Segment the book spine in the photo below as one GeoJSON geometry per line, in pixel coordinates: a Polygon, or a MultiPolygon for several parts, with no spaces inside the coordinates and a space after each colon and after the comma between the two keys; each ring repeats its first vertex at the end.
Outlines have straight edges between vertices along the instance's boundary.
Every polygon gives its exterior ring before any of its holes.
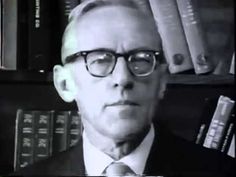
{"type": "Polygon", "coordinates": [[[62,34],[68,22],[68,17],[72,9],[78,5],[79,4],[79,0],[59,0],[59,8],[60,18],[61,28],[61,32],[62,34]]]}
{"type": "Polygon", "coordinates": [[[17,20],[17,0],[2,0],[2,23],[1,21],[2,27],[2,34],[1,32],[2,37],[1,42],[2,46],[1,51],[2,49],[2,57],[1,55],[2,63],[2,68],[8,70],[16,70],[17,68],[17,20]]]}
{"type": "Polygon", "coordinates": [[[211,62],[206,43],[207,42],[205,36],[204,37],[204,32],[201,26],[200,16],[197,8],[196,4],[194,4],[193,0],[176,0],[178,8],[181,18],[185,35],[187,40],[188,45],[194,68],[196,74],[200,74],[207,73],[213,70],[213,66],[211,62]]]}
{"type": "Polygon", "coordinates": [[[210,148],[217,149],[219,149],[220,144],[223,138],[222,139],[225,129],[225,128],[229,120],[231,111],[232,111],[234,105],[234,101],[229,98],[225,96],[220,96],[218,101],[217,106],[214,113],[212,120],[207,133],[203,146],[210,148]]]}
{"type": "Polygon", "coordinates": [[[53,141],[52,148],[52,154],[55,154],[59,152],[63,151],[67,149],[67,143],[68,131],[68,127],[69,111],[55,111],[54,113],[53,120],[53,138],[52,143],[53,141]]]}
{"type": "Polygon", "coordinates": [[[51,57],[50,58],[51,44],[51,16],[50,1],[44,0],[28,0],[28,54],[28,69],[31,70],[41,71],[45,71],[49,70],[50,66],[49,65],[51,57]]]}
{"type": "Polygon", "coordinates": [[[27,111],[20,109],[17,110],[16,118],[16,122],[15,141],[15,152],[14,165],[14,169],[17,170],[26,166],[33,163],[34,145],[34,115],[33,111],[27,111]]]}
{"type": "Polygon", "coordinates": [[[67,148],[74,146],[78,141],[81,136],[82,132],[81,119],[80,114],[76,111],[70,111],[69,116],[69,123],[68,121],[69,126],[68,135],[67,140],[68,138],[68,143],[67,148]]]}
{"type": "Polygon", "coordinates": [[[234,52],[232,57],[232,61],[231,61],[229,73],[231,74],[235,74],[235,52],[234,52]]]}
{"type": "Polygon", "coordinates": [[[188,47],[183,28],[178,11],[176,1],[172,0],[149,0],[150,4],[156,23],[159,32],[162,40],[165,56],[169,65],[169,69],[170,73],[178,73],[184,71],[189,70],[193,68],[192,62],[190,57],[190,53],[188,47]]]}
{"type": "Polygon", "coordinates": [[[201,113],[199,126],[198,131],[198,133],[196,137],[195,143],[198,144],[203,145],[209,126],[211,122],[211,118],[213,117],[214,113],[217,103],[218,100],[214,98],[210,98],[206,97],[204,100],[203,105],[202,113],[201,113]]]}
{"type": "Polygon", "coordinates": [[[235,158],[235,134],[234,134],[230,144],[229,151],[228,149],[227,155],[231,156],[231,157],[235,158]]]}
{"type": "Polygon", "coordinates": [[[231,120],[228,127],[227,126],[227,130],[225,134],[223,143],[222,144],[220,151],[226,154],[227,154],[227,153],[229,149],[230,143],[232,140],[235,128],[235,122],[234,124],[235,118],[235,114],[232,114],[231,116],[231,120]]]}
{"type": "Polygon", "coordinates": [[[21,1],[23,0],[19,0],[18,2],[17,13],[17,39],[16,37],[17,43],[17,66],[18,70],[27,70],[28,66],[28,35],[29,37],[28,30],[28,4],[27,0],[21,1]]]}
{"type": "Polygon", "coordinates": [[[202,125],[200,126],[199,131],[196,138],[195,143],[197,144],[201,144],[201,140],[203,137],[204,131],[206,128],[206,124],[202,123],[204,124],[200,124],[202,125]]]}
{"type": "Polygon", "coordinates": [[[34,151],[35,149],[34,158],[34,162],[44,159],[50,156],[51,154],[51,148],[52,138],[51,140],[52,134],[51,128],[52,124],[52,115],[51,117],[52,112],[50,111],[35,111],[35,136],[34,151]]]}

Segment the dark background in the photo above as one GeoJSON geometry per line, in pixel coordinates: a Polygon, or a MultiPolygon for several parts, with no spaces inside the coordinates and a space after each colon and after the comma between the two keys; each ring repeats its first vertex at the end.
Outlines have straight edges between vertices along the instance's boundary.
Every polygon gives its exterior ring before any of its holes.
{"type": "MultiPolygon", "coordinates": [[[[157,120],[164,124],[176,134],[190,141],[194,141],[199,127],[200,122],[205,115],[202,115],[206,101],[210,99],[216,102],[220,95],[229,96],[235,100],[234,76],[228,74],[229,67],[234,49],[234,0],[196,0],[199,7],[203,28],[206,33],[206,38],[209,50],[212,56],[212,60],[215,67],[214,75],[205,75],[201,76],[180,74],[171,76],[164,99],[161,101],[160,106],[157,110],[157,120]]],[[[63,102],[56,92],[52,83],[52,73],[42,73],[22,71],[0,71],[0,160],[0,174],[6,174],[13,171],[14,149],[15,126],[16,110],[19,108],[26,109],[49,110],[72,110],[76,109],[75,104],[67,104],[63,102]]]]}

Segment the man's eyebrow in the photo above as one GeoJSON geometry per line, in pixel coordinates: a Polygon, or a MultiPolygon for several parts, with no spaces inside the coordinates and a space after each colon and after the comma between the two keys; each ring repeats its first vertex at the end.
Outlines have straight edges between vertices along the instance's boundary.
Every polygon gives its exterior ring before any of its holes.
{"type": "Polygon", "coordinates": [[[69,55],[66,57],[65,58],[65,59],[63,63],[64,65],[68,63],[72,63],[76,61],[77,57],[79,57],[79,56],[81,52],[75,52],[77,53],[72,53],[74,54],[69,55]]]}
{"type": "Polygon", "coordinates": [[[107,48],[104,47],[100,48],[96,48],[88,51],[104,51],[117,52],[113,49],[111,48],[107,48]]]}
{"type": "Polygon", "coordinates": [[[67,56],[66,58],[65,56],[64,64],[71,63],[75,62],[77,58],[78,57],[79,57],[81,53],[85,52],[100,51],[107,51],[111,52],[116,53],[115,50],[114,50],[110,48],[94,48],[96,49],[86,50],[82,50],[67,56]]]}
{"type": "Polygon", "coordinates": [[[157,50],[153,48],[147,47],[137,47],[139,48],[134,48],[130,50],[120,53],[121,52],[115,52],[117,51],[111,48],[97,48],[89,50],[85,50],[76,52],[76,53],[69,55],[65,58],[64,64],[69,63],[75,62],[77,58],[78,57],[80,56],[82,52],[102,51],[106,51],[119,54],[126,54],[138,51],[154,51],[162,53],[161,49],[157,50]]]}
{"type": "Polygon", "coordinates": [[[160,48],[159,50],[149,47],[140,47],[136,48],[132,48],[131,50],[124,50],[124,52],[116,52],[116,50],[111,48],[97,48],[89,51],[100,51],[98,50],[103,51],[108,51],[116,53],[122,53],[120,54],[125,53],[129,53],[135,51],[146,51],[144,50],[149,51],[160,51],[160,48]]]}
{"type": "Polygon", "coordinates": [[[158,50],[152,47],[147,47],[146,46],[142,47],[135,48],[132,50],[153,50],[155,51],[158,50]]]}
{"type": "Polygon", "coordinates": [[[146,51],[144,50],[149,51],[158,51],[156,52],[161,51],[161,49],[157,49],[149,47],[137,47],[139,48],[134,48],[126,52],[128,53],[134,51],[146,51]]]}
{"type": "Polygon", "coordinates": [[[82,9],[81,14],[82,15],[93,9],[97,8],[98,7],[105,6],[110,4],[112,3],[108,1],[104,1],[100,0],[101,1],[90,2],[92,3],[87,4],[87,6],[86,6],[82,9]]]}

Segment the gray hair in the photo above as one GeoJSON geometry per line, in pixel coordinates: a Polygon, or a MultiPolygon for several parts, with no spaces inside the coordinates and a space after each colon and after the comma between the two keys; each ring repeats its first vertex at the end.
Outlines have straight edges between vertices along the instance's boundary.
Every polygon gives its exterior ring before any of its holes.
{"type": "Polygon", "coordinates": [[[68,19],[68,24],[64,32],[62,42],[62,48],[61,52],[62,60],[63,62],[63,50],[66,38],[68,34],[70,29],[76,22],[79,19],[84,15],[89,12],[100,7],[109,6],[111,5],[122,6],[139,10],[140,12],[150,17],[150,15],[153,19],[154,20],[149,2],[148,0],[84,0],[84,1],[74,8],[71,12],[68,19]]]}
{"type": "Polygon", "coordinates": [[[110,5],[119,5],[138,9],[145,13],[151,13],[151,10],[150,5],[148,0],[84,0],[82,3],[73,9],[69,16],[69,22],[73,20],[75,18],[77,18],[94,9],[98,7],[110,5]]]}

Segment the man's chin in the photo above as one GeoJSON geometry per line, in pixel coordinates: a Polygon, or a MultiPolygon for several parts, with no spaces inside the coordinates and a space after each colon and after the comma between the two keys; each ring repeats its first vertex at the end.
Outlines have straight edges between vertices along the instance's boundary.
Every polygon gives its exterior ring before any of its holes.
{"type": "Polygon", "coordinates": [[[127,118],[125,122],[125,120],[115,123],[117,124],[111,125],[109,127],[109,133],[111,138],[119,140],[130,140],[136,138],[140,133],[144,132],[145,128],[144,126],[139,126],[143,124],[135,122],[135,123],[127,121],[127,118]]]}

